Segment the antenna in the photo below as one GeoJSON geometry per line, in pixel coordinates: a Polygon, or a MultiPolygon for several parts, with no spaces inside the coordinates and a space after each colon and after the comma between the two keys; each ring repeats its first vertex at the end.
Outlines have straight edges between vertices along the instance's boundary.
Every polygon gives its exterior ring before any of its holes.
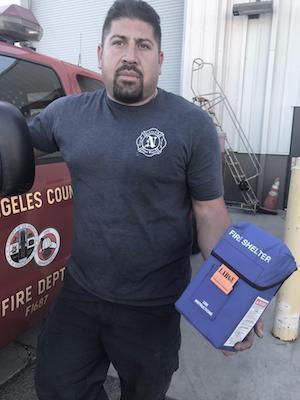
{"type": "Polygon", "coordinates": [[[78,66],[81,66],[82,58],[82,35],[80,32],[80,42],[79,49],[78,62],[78,66]]]}

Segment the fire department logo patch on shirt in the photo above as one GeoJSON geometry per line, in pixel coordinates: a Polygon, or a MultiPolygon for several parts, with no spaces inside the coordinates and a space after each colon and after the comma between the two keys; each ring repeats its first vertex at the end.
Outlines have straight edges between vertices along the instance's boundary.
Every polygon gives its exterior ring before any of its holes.
{"type": "Polygon", "coordinates": [[[152,157],[161,154],[164,148],[166,147],[167,143],[164,133],[155,128],[150,129],[142,132],[136,141],[137,149],[138,151],[147,157],[152,157]]]}

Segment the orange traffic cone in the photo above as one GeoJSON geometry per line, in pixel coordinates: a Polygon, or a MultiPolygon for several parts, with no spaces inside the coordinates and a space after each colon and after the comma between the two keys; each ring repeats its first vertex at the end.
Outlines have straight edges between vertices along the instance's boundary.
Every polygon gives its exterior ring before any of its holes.
{"type": "Polygon", "coordinates": [[[260,207],[260,211],[261,209],[263,213],[264,212],[272,214],[277,214],[277,210],[278,194],[279,192],[280,180],[278,176],[274,181],[270,191],[269,192],[265,200],[264,199],[263,207],[260,207]]]}

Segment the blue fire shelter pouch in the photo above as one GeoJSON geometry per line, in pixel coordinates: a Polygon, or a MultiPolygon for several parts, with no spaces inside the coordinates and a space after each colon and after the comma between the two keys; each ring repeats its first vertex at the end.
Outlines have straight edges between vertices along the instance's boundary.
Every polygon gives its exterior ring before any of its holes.
{"type": "Polygon", "coordinates": [[[289,249],[283,242],[254,224],[247,222],[243,222],[236,225],[232,225],[228,228],[191,282],[176,303],[176,307],[196,329],[210,341],[214,347],[225,350],[234,351],[234,345],[244,339],[256,323],[284,281],[297,269],[295,261],[289,249]]]}

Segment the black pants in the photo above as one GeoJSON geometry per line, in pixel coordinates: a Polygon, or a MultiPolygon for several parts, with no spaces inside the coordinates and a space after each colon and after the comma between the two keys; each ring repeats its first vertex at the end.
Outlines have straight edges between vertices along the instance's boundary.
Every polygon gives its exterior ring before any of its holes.
{"type": "Polygon", "coordinates": [[[64,285],[39,337],[36,376],[36,387],[38,398],[42,400],[108,400],[103,386],[110,362],[114,365],[120,377],[122,395],[121,400],[163,400],[170,384],[172,375],[178,367],[178,353],[180,345],[180,317],[173,305],[145,307],[138,307],[112,303],[102,300],[84,291],[67,273],[64,285]]]}

